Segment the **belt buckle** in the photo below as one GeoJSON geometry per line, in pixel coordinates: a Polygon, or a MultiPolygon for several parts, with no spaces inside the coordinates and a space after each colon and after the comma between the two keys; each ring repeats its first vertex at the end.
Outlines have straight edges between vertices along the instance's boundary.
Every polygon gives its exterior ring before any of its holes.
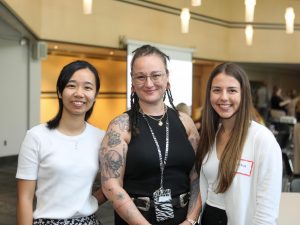
{"type": "Polygon", "coordinates": [[[142,200],[145,204],[145,206],[137,206],[137,208],[143,211],[149,211],[150,207],[150,197],[137,197],[137,199],[142,200]]]}
{"type": "Polygon", "coordinates": [[[185,194],[181,194],[179,197],[179,200],[181,208],[185,207],[187,204],[188,202],[188,198],[185,202],[185,198],[187,194],[188,196],[188,193],[183,193],[185,194]]]}

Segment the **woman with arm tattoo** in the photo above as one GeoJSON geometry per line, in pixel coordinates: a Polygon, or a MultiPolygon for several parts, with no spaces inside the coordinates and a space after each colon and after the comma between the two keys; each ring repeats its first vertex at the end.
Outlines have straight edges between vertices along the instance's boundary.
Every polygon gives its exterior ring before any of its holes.
{"type": "Polygon", "coordinates": [[[148,45],[144,45],[134,51],[134,55],[131,64],[132,91],[131,98],[131,109],[113,120],[110,124],[103,140],[100,154],[101,168],[101,177],[103,192],[112,203],[115,210],[115,225],[155,224],[164,225],[184,224],[188,225],[196,224],[200,212],[201,204],[198,176],[194,169],[195,151],[198,145],[199,135],[192,119],[186,114],[177,112],[174,106],[170,89],[169,74],[167,67],[168,56],[155,47],[148,45]],[[164,99],[167,94],[172,108],[165,106],[164,99]]]}

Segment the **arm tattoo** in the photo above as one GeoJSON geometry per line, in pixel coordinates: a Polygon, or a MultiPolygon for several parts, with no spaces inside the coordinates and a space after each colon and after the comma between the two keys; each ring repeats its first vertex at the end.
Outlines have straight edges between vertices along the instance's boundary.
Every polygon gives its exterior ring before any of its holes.
{"type": "Polygon", "coordinates": [[[192,130],[190,135],[189,136],[189,140],[195,152],[197,150],[199,142],[199,137],[200,139],[198,131],[195,129],[196,130],[192,130]]]}
{"type": "Polygon", "coordinates": [[[197,137],[196,139],[193,135],[192,137],[189,137],[189,140],[194,150],[197,149],[198,142],[197,137]]]}
{"type": "Polygon", "coordinates": [[[194,207],[196,206],[197,200],[199,193],[200,189],[199,188],[199,179],[197,179],[199,178],[195,179],[191,182],[190,193],[191,194],[189,203],[188,212],[188,213],[192,211],[193,211],[194,207]]]}
{"type": "Polygon", "coordinates": [[[111,124],[116,125],[118,126],[121,131],[129,131],[129,120],[127,114],[123,114],[112,121],[111,124]]]}
{"type": "Polygon", "coordinates": [[[118,193],[117,196],[117,200],[121,200],[125,199],[125,197],[123,193],[118,193]]]}
{"type": "Polygon", "coordinates": [[[121,143],[120,137],[120,133],[116,132],[112,130],[111,130],[107,133],[108,139],[108,145],[109,147],[113,147],[121,143]]]}
{"type": "Polygon", "coordinates": [[[122,156],[118,152],[114,150],[111,150],[104,154],[103,159],[104,159],[102,164],[105,164],[101,166],[102,170],[101,170],[104,180],[106,180],[110,178],[118,178],[120,177],[120,173],[119,169],[124,165],[124,162],[122,156]]]}

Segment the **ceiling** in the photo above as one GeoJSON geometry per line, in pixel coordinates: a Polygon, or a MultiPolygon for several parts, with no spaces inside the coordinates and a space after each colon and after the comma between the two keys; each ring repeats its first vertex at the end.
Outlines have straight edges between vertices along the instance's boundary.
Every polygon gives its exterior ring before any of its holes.
{"type": "MultiPolygon", "coordinates": [[[[60,55],[81,56],[93,58],[111,59],[116,60],[127,61],[127,53],[126,49],[122,49],[102,47],[97,46],[87,45],[68,43],[57,42],[51,41],[46,41],[48,45],[48,53],[54,55],[60,55]]],[[[295,63],[295,64],[268,63],[238,63],[242,65],[254,67],[258,69],[279,70],[286,70],[293,73],[300,73],[300,64],[295,63]]],[[[146,1],[140,1],[144,4],[146,4],[170,7],[172,9],[179,9],[183,7],[189,7],[191,11],[195,13],[199,12],[199,7],[190,7],[190,0],[163,0],[165,1],[157,0],[148,0],[146,1]]],[[[211,61],[199,59],[195,59],[193,63],[200,64],[204,64],[211,63],[211,61]]],[[[289,0],[285,2],[291,3],[291,5],[300,3],[300,0],[289,0]]],[[[202,8],[206,0],[202,0],[202,8]]],[[[129,1],[127,0],[120,0],[123,1],[129,1]]],[[[212,1],[218,1],[216,0],[209,0],[212,1]]],[[[238,1],[244,1],[240,0],[238,1]]]]}

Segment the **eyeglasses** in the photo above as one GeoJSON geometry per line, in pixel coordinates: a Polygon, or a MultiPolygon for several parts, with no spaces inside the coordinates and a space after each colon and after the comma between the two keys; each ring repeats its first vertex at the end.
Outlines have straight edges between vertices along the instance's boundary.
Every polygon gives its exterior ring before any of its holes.
{"type": "Polygon", "coordinates": [[[140,85],[144,85],[148,77],[149,77],[152,82],[156,84],[160,83],[162,80],[162,76],[163,78],[164,73],[160,72],[154,72],[149,75],[146,75],[142,73],[138,73],[133,75],[133,82],[134,80],[135,84],[140,85]]]}

